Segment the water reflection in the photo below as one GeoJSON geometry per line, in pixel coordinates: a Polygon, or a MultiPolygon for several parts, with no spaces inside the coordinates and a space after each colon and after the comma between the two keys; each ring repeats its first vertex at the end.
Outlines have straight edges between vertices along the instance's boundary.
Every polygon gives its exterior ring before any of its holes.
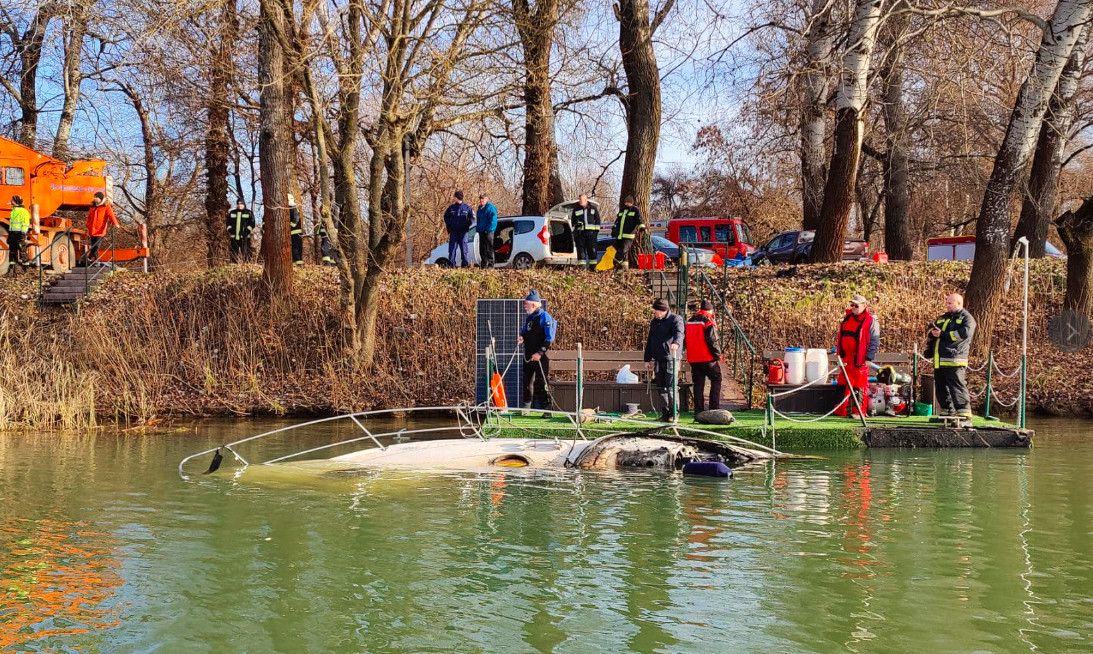
{"type": "Polygon", "coordinates": [[[1041,441],[1033,452],[847,452],[742,470],[732,482],[645,474],[507,471],[490,474],[428,474],[377,472],[355,476],[305,478],[288,468],[263,476],[215,477],[180,483],[172,467],[183,454],[224,439],[223,425],[203,436],[171,434],[60,440],[52,436],[0,438],[0,650],[166,651],[599,652],[820,651],[1089,651],[1088,588],[1093,587],[1091,549],[1093,447],[1083,440],[1041,441]]]}
{"type": "Polygon", "coordinates": [[[122,608],[113,601],[122,582],[118,572],[119,562],[116,556],[117,543],[107,535],[88,529],[86,524],[52,518],[26,519],[8,517],[0,518],[0,580],[4,581],[0,599],[0,649],[17,648],[21,650],[38,641],[82,635],[119,625],[122,608]]]}

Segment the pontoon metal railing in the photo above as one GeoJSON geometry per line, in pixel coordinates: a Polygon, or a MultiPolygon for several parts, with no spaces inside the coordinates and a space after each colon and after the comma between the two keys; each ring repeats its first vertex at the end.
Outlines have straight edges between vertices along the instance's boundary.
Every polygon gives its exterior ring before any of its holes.
{"type": "MultiPolygon", "coordinates": [[[[321,424],[350,419],[360,425],[359,418],[379,415],[430,412],[455,412],[460,421],[457,425],[440,428],[423,428],[419,430],[404,430],[387,434],[368,434],[364,436],[331,443],[318,449],[326,449],[349,442],[371,439],[375,440],[381,436],[396,435],[400,433],[414,433],[427,430],[460,431],[466,426],[462,421],[470,419],[459,410],[465,407],[458,406],[430,406],[374,410],[328,417],[282,427],[226,443],[189,455],[180,461],[178,468],[179,475],[185,479],[187,477],[184,471],[185,464],[194,459],[213,453],[222,448],[227,449],[238,457],[233,448],[239,445],[267,437],[321,424]]],[[[259,464],[266,464],[272,461],[263,461],[259,464]]],[[[303,454],[298,452],[293,455],[303,454]]]]}
{"type": "Polygon", "coordinates": [[[755,367],[759,356],[758,351],[734,316],[722,292],[718,291],[705,271],[699,271],[697,278],[701,288],[707,291],[716,305],[719,323],[718,328],[723,352],[726,348],[726,321],[730,323],[733,341],[732,358],[732,373],[743,385],[748,409],[753,408],[753,397],[755,367]]]}

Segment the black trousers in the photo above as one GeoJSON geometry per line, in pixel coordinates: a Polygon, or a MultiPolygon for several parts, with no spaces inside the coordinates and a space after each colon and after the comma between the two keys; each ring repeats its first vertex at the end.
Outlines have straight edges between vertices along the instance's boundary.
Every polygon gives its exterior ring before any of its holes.
{"type": "Polygon", "coordinates": [[[574,235],[578,261],[581,264],[586,264],[591,265],[597,263],[597,255],[596,248],[598,237],[598,229],[582,229],[575,230],[574,235]]]}
{"type": "Polygon", "coordinates": [[[495,265],[494,242],[494,232],[478,232],[478,244],[480,259],[480,266],[483,268],[491,268],[495,265]]]}
{"type": "MultiPolygon", "coordinates": [[[[523,365],[522,386],[521,399],[524,404],[531,403],[532,407],[545,410],[550,409],[548,390],[549,360],[546,355],[542,355],[538,362],[525,360],[523,365]]],[[[530,355],[525,355],[525,359],[529,359],[530,355]]]]}
{"type": "Polygon", "coordinates": [[[707,409],[704,399],[705,384],[708,379],[710,383],[710,391],[708,408],[712,410],[720,408],[722,374],[719,362],[714,361],[703,363],[694,363],[690,365],[693,387],[695,410],[696,414],[707,409]]]}
{"type": "Polygon", "coordinates": [[[938,405],[942,413],[950,415],[959,414],[970,414],[970,408],[969,395],[966,383],[966,367],[940,367],[934,369],[934,377],[935,393],[938,405]]]}
{"type": "Polygon", "coordinates": [[[89,246],[87,251],[80,261],[81,265],[88,266],[95,262],[99,255],[99,247],[101,242],[104,237],[100,236],[90,236],[88,240],[89,246]]]}
{"type": "Polygon", "coordinates": [[[669,359],[653,359],[654,373],[653,383],[664,406],[662,413],[672,417],[676,416],[673,410],[673,390],[675,390],[673,360],[669,359]]]}
{"type": "Polygon", "coordinates": [[[230,261],[233,263],[239,263],[249,261],[250,257],[250,244],[249,239],[241,239],[229,238],[230,254],[230,261]]]}
{"type": "Polygon", "coordinates": [[[629,268],[629,253],[634,239],[616,239],[613,246],[616,248],[615,261],[615,267],[622,268],[629,268]]]}
{"type": "Polygon", "coordinates": [[[25,242],[26,232],[14,231],[10,231],[7,236],[8,254],[9,261],[8,268],[5,273],[13,270],[16,265],[26,267],[22,251],[25,242]]]}
{"type": "Polygon", "coordinates": [[[290,236],[291,240],[291,250],[292,258],[294,263],[303,263],[303,250],[304,242],[302,234],[293,234],[290,236]]]}

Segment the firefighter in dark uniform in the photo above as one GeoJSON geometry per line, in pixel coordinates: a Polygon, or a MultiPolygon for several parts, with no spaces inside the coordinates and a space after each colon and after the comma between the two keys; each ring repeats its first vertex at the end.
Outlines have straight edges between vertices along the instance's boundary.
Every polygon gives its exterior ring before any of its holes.
{"type": "Polygon", "coordinates": [[[556,338],[557,323],[542,306],[542,299],[536,290],[532,289],[524,302],[526,318],[520,329],[519,343],[524,345],[524,361],[521,396],[524,409],[534,408],[546,410],[550,408],[548,391],[549,385],[549,361],[547,352],[556,338]]]}
{"type": "Polygon", "coordinates": [[[652,303],[654,317],[650,323],[647,341],[643,357],[647,367],[652,367],[655,373],[654,382],[664,407],[660,416],[661,422],[670,422],[675,419],[673,391],[676,387],[675,380],[675,372],[681,350],[684,344],[685,334],[684,320],[679,315],[672,313],[666,300],[659,298],[652,303]]]}
{"type": "Polygon", "coordinates": [[[693,380],[694,410],[696,415],[707,409],[704,394],[706,380],[710,380],[710,392],[708,406],[710,410],[720,409],[721,384],[722,378],[720,363],[721,353],[716,323],[714,319],[712,302],[703,299],[694,313],[688,320],[685,327],[685,349],[693,380]]]}
{"type": "Polygon", "coordinates": [[[615,224],[610,235],[614,238],[615,256],[615,266],[624,269],[629,268],[629,252],[637,233],[643,225],[641,216],[636,206],[633,196],[626,196],[622,207],[617,214],[615,224]]]}
{"type": "Polygon", "coordinates": [[[975,318],[963,307],[963,296],[954,292],[945,298],[947,312],[934,321],[927,331],[925,355],[933,361],[936,401],[942,414],[971,416],[970,402],[966,381],[966,371],[971,344],[976,328],[975,318]]]}
{"type": "Polygon", "coordinates": [[[251,233],[255,226],[255,220],[252,212],[246,206],[244,201],[238,200],[237,208],[229,212],[226,222],[230,248],[230,259],[232,263],[250,261],[250,249],[251,233]]]}
{"type": "Polygon", "coordinates": [[[316,226],[315,235],[318,240],[319,246],[319,252],[322,265],[335,265],[334,252],[323,220],[321,218],[316,221],[316,226]]]}
{"type": "Polygon", "coordinates": [[[581,194],[577,205],[572,208],[570,216],[578,259],[578,264],[591,268],[596,264],[597,258],[596,248],[601,222],[600,210],[589,202],[587,194],[581,194]]]}
{"type": "Polygon", "coordinates": [[[295,202],[294,195],[288,194],[291,247],[291,252],[294,265],[303,265],[303,260],[304,230],[300,214],[295,202]]]}

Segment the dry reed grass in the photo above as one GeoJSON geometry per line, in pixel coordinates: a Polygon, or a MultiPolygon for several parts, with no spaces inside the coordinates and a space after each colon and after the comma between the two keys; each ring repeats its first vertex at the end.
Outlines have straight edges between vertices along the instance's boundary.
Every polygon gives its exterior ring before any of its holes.
{"type": "MultiPolygon", "coordinates": [[[[78,310],[39,309],[6,279],[0,288],[0,429],[88,429],[103,421],[132,425],[153,424],[164,417],[267,414],[320,414],[380,407],[447,404],[467,399],[473,391],[474,306],[478,297],[522,297],[531,286],[541,291],[560,325],[558,348],[571,349],[579,339],[587,349],[640,349],[644,343],[650,296],[640,276],[552,271],[413,270],[393,272],[384,280],[376,362],[370,370],[357,370],[343,354],[336,271],[310,266],[298,271],[294,295],[275,308],[267,302],[257,266],[232,266],[198,272],[115,275],[78,310]]],[[[882,323],[883,350],[905,350],[939,311],[943,290],[961,287],[968,271],[964,264],[894,264],[887,266],[820,266],[802,269],[796,278],[777,278],[773,270],[733,271],[724,279],[736,316],[761,349],[780,349],[788,344],[827,346],[849,296],[858,291],[871,298],[882,323]]],[[[1093,413],[1093,381],[1068,372],[1089,362],[1055,352],[1045,340],[1045,317],[1062,301],[1062,268],[1056,261],[1034,265],[1030,396],[1034,410],[1093,413]]],[[[996,336],[1004,367],[1016,365],[1015,343],[1019,341],[1019,296],[1012,292],[996,336]]],[[[1006,381],[1002,392],[1012,395],[1012,384],[1006,381]]]]}

